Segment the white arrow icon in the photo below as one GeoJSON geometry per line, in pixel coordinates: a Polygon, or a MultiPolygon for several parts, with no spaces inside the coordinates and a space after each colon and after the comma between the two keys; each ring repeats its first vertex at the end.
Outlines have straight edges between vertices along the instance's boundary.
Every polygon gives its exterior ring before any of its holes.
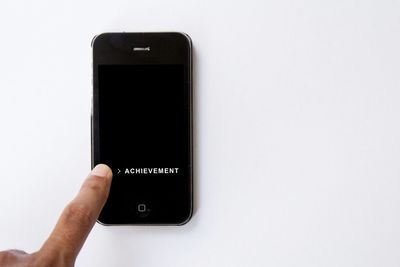
{"type": "Polygon", "coordinates": [[[122,171],[118,168],[117,169],[118,170],[117,174],[118,174],[122,171]]]}

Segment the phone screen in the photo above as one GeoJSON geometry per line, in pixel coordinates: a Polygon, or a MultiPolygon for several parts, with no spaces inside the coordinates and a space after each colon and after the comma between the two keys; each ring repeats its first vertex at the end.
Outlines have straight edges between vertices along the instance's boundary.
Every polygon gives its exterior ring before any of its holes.
{"type": "Polygon", "coordinates": [[[99,220],[106,221],[108,217],[119,223],[136,221],[155,222],[160,223],[160,218],[164,218],[165,222],[180,220],[181,210],[187,210],[188,200],[190,152],[190,119],[189,115],[188,90],[185,86],[184,71],[184,66],[177,64],[165,64],[161,65],[98,65],[98,123],[99,127],[100,161],[108,165],[112,168],[114,176],[109,198],[100,216],[99,220]]]}

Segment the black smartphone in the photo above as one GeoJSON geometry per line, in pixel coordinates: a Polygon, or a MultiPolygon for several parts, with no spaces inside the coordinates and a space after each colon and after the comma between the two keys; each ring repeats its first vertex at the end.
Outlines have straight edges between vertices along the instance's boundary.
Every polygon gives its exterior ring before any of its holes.
{"type": "Polygon", "coordinates": [[[193,169],[192,154],[192,47],[191,40],[187,34],[175,32],[131,33],[104,33],[97,36],[92,40],[93,56],[93,89],[91,131],[92,143],[92,168],[99,163],[107,164],[113,170],[113,179],[108,199],[98,219],[99,223],[106,225],[142,224],[171,225],[181,225],[186,223],[192,216],[193,169]]]}

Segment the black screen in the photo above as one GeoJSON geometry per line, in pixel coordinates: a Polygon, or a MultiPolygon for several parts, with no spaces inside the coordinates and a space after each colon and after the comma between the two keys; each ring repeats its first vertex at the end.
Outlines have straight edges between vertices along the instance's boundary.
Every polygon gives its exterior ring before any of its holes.
{"type": "Polygon", "coordinates": [[[190,125],[188,88],[185,88],[184,65],[169,65],[98,65],[98,91],[99,161],[108,165],[112,168],[114,176],[109,198],[99,218],[104,223],[141,223],[171,223],[185,219],[190,208],[189,194],[190,184],[189,174],[190,170],[190,125]]]}

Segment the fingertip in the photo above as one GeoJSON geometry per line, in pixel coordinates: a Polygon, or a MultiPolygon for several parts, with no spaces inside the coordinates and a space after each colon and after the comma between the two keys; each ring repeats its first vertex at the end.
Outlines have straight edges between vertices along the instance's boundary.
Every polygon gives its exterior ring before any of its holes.
{"type": "Polygon", "coordinates": [[[91,174],[92,175],[93,175],[106,178],[111,179],[113,174],[111,168],[109,167],[105,164],[98,164],[92,169],[91,174]]]}

